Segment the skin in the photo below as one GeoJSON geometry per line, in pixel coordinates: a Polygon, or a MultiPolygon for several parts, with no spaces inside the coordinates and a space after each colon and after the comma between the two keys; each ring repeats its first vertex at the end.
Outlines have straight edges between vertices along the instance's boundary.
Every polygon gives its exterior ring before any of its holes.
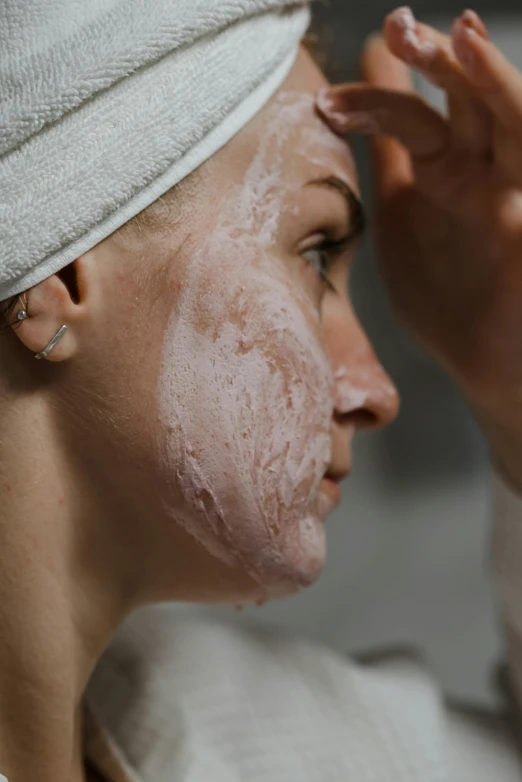
{"type": "Polygon", "coordinates": [[[381,270],[398,315],[424,348],[440,362],[458,385],[479,422],[490,445],[492,457],[517,489],[522,489],[522,263],[522,160],[520,139],[522,132],[522,75],[489,40],[486,25],[474,11],[467,11],[455,21],[450,37],[415,20],[409,9],[400,9],[386,18],[382,34],[367,43],[362,60],[363,84],[340,85],[320,95],[320,111],[338,133],[361,132],[371,136],[374,165],[375,199],[381,270]],[[442,117],[413,90],[408,67],[414,67],[447,93],[448,117],[442,117]]]}
{"type": "MultiPolygon", "coordinates": [[[[1,480],[0,619],[10,646],[0,640],[0,736],[0,768],[15,780],[86,780],[81,754],[81,696],[89,674],[107,640],[129,610],[147,601],[161,599],[222,599],[255,594],[257,587],[241,568],[226,568],[158,513],[156,497],[162,489],[150,412],[150,378],[158,377],[162,339],[176,294],[176,271],[190,261],[192,243],[205,236],[217,204],[230,184],[239,184],[268,126],[264,111],[205,168],[205,187],[180,206],[183,228],[170,223],[159,246],[126,244],[111,238],[74,263],[80,298],[75,302],[60,277],[51,278],[30,292],[30,318],[0,348],[0,360],[9,371],[0,406],[1,480]],[[52,357],[53,363],[38,369],[27,350],[38,352],[65,321],[71,329],[52,357]],[[31,491],[17,492],[15,487],[26,486],[31,475],[31,491]]],[[[362,59],[367,85],[340,87],[321,98],[318,106],[337,134],[356,129],[382,133],[373,143],[382,268],[400,317],[458,381],[490,442],[493,455],[515,485],[522,488],[522,387],[520,290],[519,149],[522,78],[487,40],[481,20],[469,15],[455,26],[451,40],[424,26],[415,30],[421,45],[427,35],[430,47],[412,45],[395,17],[386,22],[385,41],[372,41],[362,59]],[[402,60],[420,68],[448,91],[451,112],[446,122],[411,92],[402,60]]],[[[330,474],[340,476],[349,466],[349,443],[354,427],[384,424],[396,415],[397,401],[355,318],[345,294],[349,252],[329,272],[338,293],[324,292],[320,301],[320,336],[335,373],[348,370],[360,392],[352,409],[347,409],[347,393],[337,394],[332,419],[333,454],[330,474]]],[[[314,95],[326,82],[304,53],[283,89],[314,95]]],[[[317,283],[306,263],[292,267],[293,291],[313,302],[317,283]]],[[[353,164],[347,146],[333,168],[356,188],[353,164]]],[[[305,208],[292,216],[302,238],[318,230],[305,208]]],[[[285,250],[284,227],[275,250],[278,260],[292,265],[302,259],[300,252],[285,250]]],[[[306,190],[312,215],[323,208],[326,194],[306,190]]],[[[347,218],[337,194],[327,209],[340,224],[347,218]]],[[[317,176],[317,164],[301,161],[303,180],[317,176]]],[[[292,138],[286,159],[291,159],[298,139],[292,138]]]]}
{"type": "MultiPolygon", "coordinates": [[[[330,408],[331,461],[319,489],[338,502],[338,480],[351,469],[350,445],[354,430],[385,425],[397,415],[397,394],[375,356],[353,312],[346,292],[353,247],[336,256],[329,271],[330,290],[317,274],[318,255],[309,251],[326,238],[337,239],[351,231],[345,199],[336,188],[308,184],[315,179],[336,176],[357,192],[355,168],[348,145],[340,143],[314,111],[314,96],[327,82],[304,50],[281,90],[264,110],[182,188],[151,233],[125,232],[114,235],[77,260],[64,274],[51,277],[27,293],[29,318],[0,342],[0,362],[8,370],[0,389],[0,624],[4,629],[0,645],[0,769],[16,782],[84,782],[95,777],[85,769],[81,751],[82,695],[90,673],[113,632],[130,611],[147,603],[165,600],[241,602],[266,598],[275,582],[279,595],[311,581],[320,573],[322,558],[310,569],[291,545],[279,548],[281,560],[276,575],[271,569],[252,575],[253,550],[246,549],[226,563],[202,546],[182,522],[187,509],[172,465],[166,470],[161,447],[166,430],[157,403],[168,323],[184,296],[184,279],[196,263],[207,263],[207,293],[219,308],[230,270],[230,246],[209,246],[208,236],[227,213],[233,221],[234,205],[227,195],[236,192],[270,129],[275,102],[301,96],[306,106],[279,149],[285,186],[280,221],[263,259],[302,315],[334,374],[349,369],[353,398],[333,393],[330,408]],[[40,351],[64,322],[70,331],[45,362],[35,362],[32,353],[40,351]],[[314,133],[314,155],[292,155],[293,150],[308,145],[314,133]]],[[[246,244],[240,263],[246,268],[256,260],[260,247],[246,244]]],[[[280,513],[284,540],[292,519],[280,513]]],[[[238,265],[236,271],[249,287],[249,275],[238,265]]],[[[201,330],[209,326],[203,307],[201,330]]],[[[266,166],[274,164],[268,150],[266,166]]]]}

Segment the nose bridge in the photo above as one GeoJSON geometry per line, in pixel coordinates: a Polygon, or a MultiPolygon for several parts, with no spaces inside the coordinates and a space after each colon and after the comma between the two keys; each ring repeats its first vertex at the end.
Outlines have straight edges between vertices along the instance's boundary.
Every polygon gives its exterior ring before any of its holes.
{"type": "Polygon", "coordinates": [[[334,406],[336,415],[350,419],[356,416],[368,426],[379,427],[390,423],[398,414],[399,402],[397,390],[382,366],[361,327],[357,324],[357,338],[350,341],[334,364],[334,406]]]}

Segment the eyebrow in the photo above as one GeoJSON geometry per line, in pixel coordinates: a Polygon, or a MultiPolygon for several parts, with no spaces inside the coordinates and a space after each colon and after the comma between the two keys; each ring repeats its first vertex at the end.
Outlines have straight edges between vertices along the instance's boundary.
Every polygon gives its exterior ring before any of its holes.
{"type": "Polygon", "coordinates": [[[344,198],[348,208],[350,227],[350,233],[346,240],[352,243],[364,235],[367,225],[367,217],[362,203],[353,190],[344,180],[334,176],[327,177],[311,181],[307,184],[320,186],[332,189],[340,193],[344,198]]]}

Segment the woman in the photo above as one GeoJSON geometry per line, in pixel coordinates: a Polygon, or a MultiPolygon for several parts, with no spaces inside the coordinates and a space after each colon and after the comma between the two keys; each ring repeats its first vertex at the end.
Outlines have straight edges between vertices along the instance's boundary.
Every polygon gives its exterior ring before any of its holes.
{"type": "Polygon", "coordinates": [[[385,425],[397,415],[397,395],[356,320],[345,292],[351,257],[363,224],[354,163],[347,143],[335,131],[371,129],[399,136],[401,147],[388,140],[375,144],[384,267],[398,310],[459,381],[484,428],[503,477],[498,479],[498,539],[510,556],[498,566],[516,650],[518,595],[509,562],[518,563],[517,525],[522,518],[522,435],[517,188],[517,80],[522,78],[503,62],[474,14],[457,21],[451,41],[417,25],[404,11],[388,20],[387,41],[394,52],[441,82],[451,95],[452,117],[446,122],[404,90],[404,74],[382,42],[372,43],[365,59],[370,86],[323,92],[327,82],[299,42],[308,24],[306,5],[264,0],[146,5],[132,0],[90,8],[36,2],[24,10],[2,0],[6,44],[6,123],[2,137],[3,230],[0,293],[7,328],[0,345],[1,542],[0,769],[11,782],[221,780],[474,779],[516,780],[515,749],[500,723],[484,727],[444,709],[430,679],[412,662],[368,672],[309,645],[173,619],[153,603],[167,601],[248,602],[284,596],[315,581],[325,560],[323,520],[339,498],[339,481],[350,469],[350,441],[356,429],[385,425]]]}

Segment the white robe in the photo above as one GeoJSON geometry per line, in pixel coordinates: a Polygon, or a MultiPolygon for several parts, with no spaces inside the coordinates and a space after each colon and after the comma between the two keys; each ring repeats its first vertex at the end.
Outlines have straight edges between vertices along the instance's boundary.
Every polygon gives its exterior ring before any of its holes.
{"type": "MultiPolygon", "coordinates": [[[[358,665],[317,645],[262,631],[247,631],[187,618],[160,606],[139,610],[122,625],[95,670],[86,695],[85,749],[88,760],[112,782],[421,782],[514,782],[522,779],[517,752],[516,728],[500,716],[484,719],[452,709],[445,704],[437,684],[419,662],[407,657],[372,666],[358,665]]],[[[522,498],[496,478],[496,511],[492,566],[504,608],[513,690],[522,693],[522,628],[522,498]]]]}

